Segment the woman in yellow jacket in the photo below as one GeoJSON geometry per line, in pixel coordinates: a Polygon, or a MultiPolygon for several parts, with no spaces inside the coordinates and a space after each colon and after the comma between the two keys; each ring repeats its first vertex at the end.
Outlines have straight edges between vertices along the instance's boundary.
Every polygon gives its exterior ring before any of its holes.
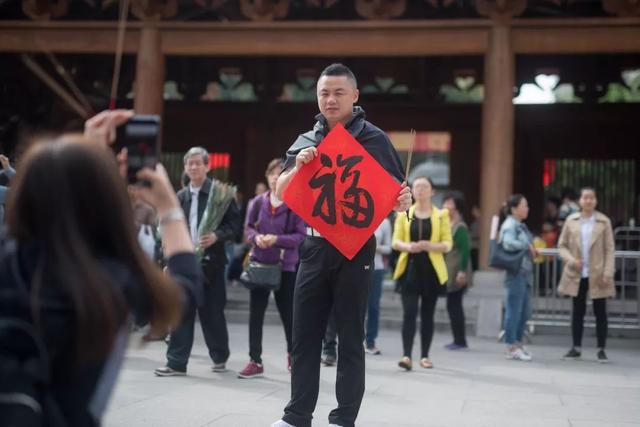
{"type": "Polygon", "coordinates": [[[398,365],[405,370],[412,370],[411,356],[416,328],[416,321],[419,302],[421,298],[421,355],[420,366],[424,368],[432,368],[433,364],[428,357],[434,330],[434,314],[438,296],[445,288],[448,278],[447,270],[443,254],[452,249],[452,238],[448,211],[439,209],[432,205],[433,187],[432,181],[426,176],[413,179],[412,192],[415,203],[409,210],[409,221],[405,215],[396,215],[392,247],[401,252],[394,274],[394,279],[399,280],[404,314],[402,332],[403,348],[404,354],[398,365]]]}

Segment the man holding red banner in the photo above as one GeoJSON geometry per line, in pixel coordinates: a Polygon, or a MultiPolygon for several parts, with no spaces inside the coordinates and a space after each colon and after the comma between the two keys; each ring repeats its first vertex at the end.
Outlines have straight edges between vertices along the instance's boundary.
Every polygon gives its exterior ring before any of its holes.
{"type": "MultiPolygon", "coordinates": [[[[373,232],[378,225],[372,220],[374,204],[379,199],[378,194],[393,192],[387,212],[376,212],[377,217],[384,218],[392,208],[401,213],[411,206],[411,194],[405,183],[400,160],[389,139],[384,132],[365,120],[364,109],[354,106],[359,96],[356,79],[349,68],[341,64],[332,64],[322,72],[317,84],[317,93],[320,112],[313,130],[301,135],[288,150],[284,171],[278,179],[276,195],[288,203],[285,192],[298,174],[308,176],[310,171],[304,167],[312,162],[318,169],[308,183],[307,199],[314,197],[313,212],[305,212],[301,215],[306,222],[322,220],[328,225],[323,229],[348,234],[351,229],[345,225],[352,225],[353,230],[371,229],[363,246],[347,256],[319,233],[316,228],[307,227],[307,236],[300,248],[300,266],[296,281],[294,300],[291,399],[285,409],[283,418],[275,423],[271,427],[309,427],[318,398],[321,348],[328,317],[333,306],[340,341],[338,359],[336,387],[338,407],[329,414],[330,427],[354,427],[364,392],[364,322],[373,267],[376,244],[373,232]],[[331,131],[339,131],[342,126],[366,156],[373,158],[369,163],[362,157],[340,153],[333,159],[319,152],[317,147],[331,131]],[[383,175],[379,188],[364,188],[362,182],[378,180],[372,174],[383,175]],[[336,201],[339,180],[346,183],[342,201],[336,201]],[[321,187],[323,191],[316,197],[314,191],[321,187]],[[361,170],[355,166],[360,162],[361,170]],[[337,214],[339,206],[342,216],[337,214]]],[[[330,136],[325,142],[334,143],[330,136]]]]}

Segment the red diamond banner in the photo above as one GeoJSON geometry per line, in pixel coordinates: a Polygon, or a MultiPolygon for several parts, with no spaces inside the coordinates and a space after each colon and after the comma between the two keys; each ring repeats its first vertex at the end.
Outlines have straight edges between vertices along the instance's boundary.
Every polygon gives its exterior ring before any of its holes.
{"type": "Polygon", "coordinates": [[[301,168],[290,182],[284,193],[284,202],[310,226],[314,228],[346,257],[350,260],[354,257],[373,234],[379,225],[395,206],[401,187],[391,175],[342,127],[339,123],[324,139],[318,146],[318,156],[311,162],[301,168]]]}

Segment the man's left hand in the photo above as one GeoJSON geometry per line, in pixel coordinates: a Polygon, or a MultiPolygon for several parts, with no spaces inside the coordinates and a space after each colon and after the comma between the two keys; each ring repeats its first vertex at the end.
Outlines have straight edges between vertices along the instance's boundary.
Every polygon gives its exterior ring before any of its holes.
{"type": "Polygon", "coordinates": [[[409,187],[407,186],[406,182],[402,182],[402,187],[397,199],[397,202],[394,208],[395,212],[403,212],[407,211],[410,207],[412,202],[411,191],[409,187]]]}
{"type": "Polygon", "coordinates": [[[216,243],[218,239],[216,234],[214,233],[210,233],[201,237],[199,242],[201,247],[205,249],[211,246],[216,243]]]}

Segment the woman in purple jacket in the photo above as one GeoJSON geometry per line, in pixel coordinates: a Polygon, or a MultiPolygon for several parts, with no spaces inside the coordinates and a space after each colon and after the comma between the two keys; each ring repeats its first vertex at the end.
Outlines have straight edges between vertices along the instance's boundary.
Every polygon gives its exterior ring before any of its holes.
{"type": "MultiPolygon", "coordinates": [[[[245,230],[246,238],[253,246],[250,255],[252,261],[268,264],[282,263],[282,277],[280,287],[274,294],[277,307],[284,327],[287,344],[288,362],[288,369],[291,370],[292,320],[293,298],[296,272],[299,259],[298,249],[306,233],[305,225],[302,219],[294,213],[275,196],[275,184],[282,170],[282,159],[274,159],[269,164],[266,171],[266,176],[269,186],[269,191],[257,196],[249,202],[249,208],[245,230]]],[[[265,289],[252,289],[250,299],[250,315],[249,326],[250,360],[246,367],[238,374],[240,378],[262,377],[264,372],[261,356],[262,350],[262,333],[264,317],[269,298],[270,291],[265,289]]]]}

